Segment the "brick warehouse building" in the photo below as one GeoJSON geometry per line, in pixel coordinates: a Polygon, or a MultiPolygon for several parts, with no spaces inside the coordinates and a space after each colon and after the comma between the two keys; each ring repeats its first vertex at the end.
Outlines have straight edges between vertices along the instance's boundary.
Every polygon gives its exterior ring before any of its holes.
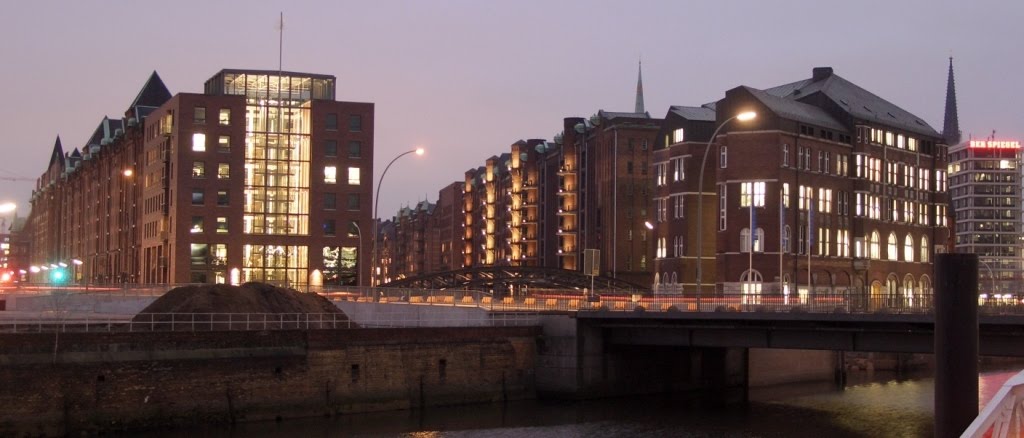
{"type": "MultiPolygon", "coordinates": [[[[652,243],[644,223],[649,219],[649,199],[652,193],[651,150],[662,120],[649,117],[643,106],[642,82],[638,76],[636,105],[633,112],[610,112],[601,110],[589,118],[571,117],[563,119],[563,131],[550,142],[538,139],[520,140],[511,145],[509,151],[488,158],[483,165],[466,171],[463,178],[459,217],[461,233],[460,262],[449,269],[489,266],[542,266],[578,271],[583,270],[583,251],[588,248],[601,250],[600,274],[643,285],[650,284],[652,243]]],[[[438,259],[449,250],[441,239],[436,244],[429,240],[424,257],[438,259]]],[[[427,234],[445,235],[450,230],[447,220],[435,220],[435,224],[443,229],[428,230],[427,234]]],[[[433,214],[444,214],[444,210],[435,210],[433,214]]],[[[396,272],[395,279],[404,274],[396,272]]]]}
{"type": "Polygon", "coordinates": [[[121,120],[106,119],[83,151],[65,155],[58,142],[49,166],[33,194],[29,229],[33,229],[33,264],[75,259],[84,261],[74,274],[77,281],[160,283],[264,281],[300,287],[324,284],[354,284],[369,273],[368,256],[360,254],[358,232],[371,224],[368,201],[372,192],[373,103],[336,102],[334,76],[258,70],[222,70],[206,82],[205,92],[171,95],[154,72],[121,120]]]}
{"type": "Polygon", "coordinates": [[[932,291],[932,254],[946,251],[949,238],[946,182],[947,154],[942,136],[914,115],[834,74],[831,68],[815,68],[811,78],[764,90],[742,86],[728,91],[724,99],[704,109],[678,107],[670,111],[656,147],[656,270],[661,289],[691,294],[697,291],[696,267],[697,257],[696,232],[704,235],[702,294],[780,293],[802,298],[814,293],[854,291],[873,298],[932,291]],[[700,161],[713,129],[743,111],[756,111],[757,117],[750,122],[730,121],[714,141],[705,171],[702,230],[694,230],[700,161]],[[684,204],[677,219],[675,202],[684,204]],[[675,168],[682,165],[678,183],[675,168]]]}

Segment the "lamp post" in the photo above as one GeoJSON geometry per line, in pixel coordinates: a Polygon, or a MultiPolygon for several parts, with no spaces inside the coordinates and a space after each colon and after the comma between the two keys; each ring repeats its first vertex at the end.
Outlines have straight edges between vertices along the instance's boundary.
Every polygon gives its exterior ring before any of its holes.
{"type": "Polygon", "coordinates": [[[377,211],[381,184],[385,175],[393,163],[402,157],[414,153],[421,156],[425,152],[423,148],[418,148],[401,153],[392,159],[385,168],[378,180],[374,201],[373,226],[373,231],[372,235],[373,241],[373,247],[371,265],[371,286],[377,286],[377,262],[378,218],[377,211]]]}
{"type": "Polygon", "coordinates": [[[654,273],[652,276],[652,290],[654,297],[656,303],[657,301],[658,281],[656,281],[658,269],[657,268],[656,262],[658,258],[657,249],[657,237],[655,232],[654,234],[654,225],[649,221],[644,221],[644,225],[648,230],[652,231],[651,236],[651,241],[653,242],[656,249],[651,261],[651,265],[653,268],[654,273]]]}
{"type": "Polygon", "coordinates": [[[352,221],[351,223],[356,229],[359,241],[358,240],[357,266],[357,276],[358,280],[357,282],[357,286],[362,286],[363,278],[360,272],[362,268],[361,264],[359,261],[362,256],[362,243],[363,241],[362,236],[361,229],[356,221],[352,221]]]}
{"type": "Polygon", "coordinates": [[[722,122],[716,129],[708,141],[706,145],[701,164],[698,183],[697,228],[697,266],[696,275],[697,289],[696,294],[697,310],[700,311],[700,300],[702,292],[702,270],[703,248],[703,230],[702,226],[703,216],[703,193],[704,172],[709,151],[719,131],[731,121],[734,119],[741,121],[748,121],[756,118],[756,113],[751,111],[740,113],[729,118],[722,122]]]}

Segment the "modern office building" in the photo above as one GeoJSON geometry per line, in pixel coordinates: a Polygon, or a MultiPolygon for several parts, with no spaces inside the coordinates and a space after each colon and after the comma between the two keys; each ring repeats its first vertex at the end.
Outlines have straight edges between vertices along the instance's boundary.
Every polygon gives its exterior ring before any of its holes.
{"type": "Polygon", "coordinates": [[[65,155],[58,140],[49,165],[33,194],[33,210],[29,220],[34,231],[32,262],[43,264],[56,259],[83,260],[75,275],[76,281],[162,283],[230,283],[261,281],[297,287],[358,283],[369,274],[368,257],[360,247],[360,229],[369,229],[373,155],[373,103],[336,102],[334,76],[290,72],[225,69],[206,81],[204,93],[180,93],[172,96],[154,72],[121,119],[106,118],[82,150],[65,155]]]}
{"type": "Polygon", "coordinates": [[[1023,231],[1022,224],[1021,150],[1019,141],[1000,141],[990,139],[965,141],[950,148],[950,194],[955,215],[955,243],[957,252],[978,254],[979,258],[979,292],[989,294],[1019,294],[1024,286],[1021,252],[1023,231]]]}
{"type": "Polygon", "coordinates": [[[946,145],[942,136],[921,119],[825,68],[815,68],[810,78],[763,90],[742,86],[727,91],[723,100],[703,107],[671,107],[655,148],[656,271],[661,289],[699,296],[773,293],[798,299],[834,292],[860,292],[864,298],[913,300],[917,294],[932,291],[932,254],[947,251],[949,236],[946,145]],[[751,121],[737,115],[751,111],[757,114],[751,121]],[[705,167],[701,165],[705,153],[710,154],[705,167]]]}
{"type": "Polygon", "coordinates": [[[959,128],[952,57],[950,60],[947,87],[944,135],[950,147],[949,189],[954,215],[956,252],[977,254],[979,258],[979,292],[991,296],[1021,293],[1024,288],[1024,261],[1022,252],[1024,229],[1022,222],[1022,155],[1019,141],[998,141],[993,137],[983,140],[962,141],[959,128]]]}

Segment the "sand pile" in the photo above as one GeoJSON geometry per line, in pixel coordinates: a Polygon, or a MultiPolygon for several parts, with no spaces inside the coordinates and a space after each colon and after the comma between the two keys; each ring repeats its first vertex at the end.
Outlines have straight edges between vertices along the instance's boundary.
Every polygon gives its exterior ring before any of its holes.
{"type": "MultiPolygon", "coordinates": [[[[335,321],[347,321],[345,314],[327,299],[315,293],[304,293],[263,283],[250,282],[237,286],[217,284],[183,286],[172,289],[141,311],[132,321],[138,322],[153,321],[155,314],[173,313],[180,314],[292,314],[284,319],[295,321],[311,319],[323,319],[335,321]],[[336,314],[319,316],[309,314],[336,314]]],[[[156,318],[162,321],[167,318],[156,318]]]]}

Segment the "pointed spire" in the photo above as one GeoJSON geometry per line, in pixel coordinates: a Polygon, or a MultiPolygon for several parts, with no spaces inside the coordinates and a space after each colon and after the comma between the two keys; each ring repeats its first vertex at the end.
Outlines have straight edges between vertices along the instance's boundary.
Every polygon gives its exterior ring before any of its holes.
{"type": "Polygon", "coordinates": [[[141,118],[138,109],[140,107],[157,108],[172,97],[171,94],[157,72],[154,70],[126,111],[126,117],[132,117],[141,118]]]}
{"type": "Polygon", "coordinates": [[[59,135],[57,136],[51,156],[51,159],[49,163],[49,167],[53,168],[55,164],[58,166],[58,169],[62,170],[64,166],[65,162],[65,158],[61,143],[59,135]]]}
{"type": "Polygon", "coordinates": [[[636,92],[635,110],[633,111],[636,113],[645,113],[642,80],[642,60],[638,60],[638,78],[636,92]]]}
{"type": "Polygon", "coordinates": [[[949,59],[949,65],[947,85],[943,134],[946,144],[950,146],[959,144],[961,140],[961,132],[959,128],[953,67],[953,59],[951,55],[949,59]]]}

